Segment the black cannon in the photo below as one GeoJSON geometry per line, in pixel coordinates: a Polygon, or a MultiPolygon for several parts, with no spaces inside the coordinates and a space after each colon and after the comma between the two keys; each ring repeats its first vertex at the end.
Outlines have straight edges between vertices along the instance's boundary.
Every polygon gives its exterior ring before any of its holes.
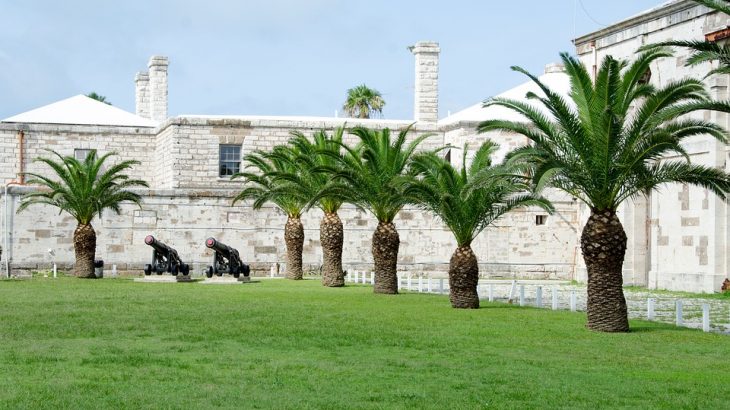
{"type": "Polygon", "coordinates": [[[250,267],[241,261],[238,250],[230,247],[222,243],[211,237],[207,239],[205,244],[209,248],[214,250],[213,265],[208,267],[206,271],[206,276],[211,279],[213,275],[221,276],[225,273],[233,275],[235,278],[239,278],[242,273],[244,277],[248,277],[250,272],[250,267]]]}
{"type": "Polygon", "coordinates": [[[168,272],[175,276],[177,276],[179,272],[186,277],[189,273],[189,265],[183,263],[179,257],[176,250],[161,242],[155,239],[151,234],[145,237],[145,243],[153,248],[152,264],[146,264],[144,268],[145,275],[150,275],[154,272],[160,275],[164,272],[168,272]]]}

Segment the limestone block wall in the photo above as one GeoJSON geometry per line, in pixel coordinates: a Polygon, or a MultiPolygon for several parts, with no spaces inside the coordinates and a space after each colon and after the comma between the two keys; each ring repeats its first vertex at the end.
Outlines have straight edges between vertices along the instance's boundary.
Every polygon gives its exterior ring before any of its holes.
{"type": "MultiPolygon", "coordinates": [[[[272,263],[285,263],[285,246],[282,233],[287,216],[271,206],[255,212],[248,203],[231,207],[230,202],[235,191],[176,189],[142,191],[144,199],[142,209],[124,205],[122,215],[106,213],[102,219],[93,221],[97,234],[97,256],[105,260],[107,267],[116,264],[119,270],[139,271],[148,262],[152,251],[142,241],[148,233],[176,248],[184,260],[199,273],[209,264],[212,254],[204,245],[205,238],[212,236],[239,249],[243,258],[259,272],[267,272],[272,263]]],[[[576,216],[571,202],[556,204],[560,212],[548,218],[547,225],[535,226],[535,216],[543,211],[530,209],[514,212],[486,230],[473,245],[483,276],[572,279],[574,251],[573,244],[576,216]]],[[[11,188],[10,207],[2,218],[9,218],[11,248],[1,257],[10,259],[13,269],[48,269],[53,262],[47,251],[52,248],[56,253],[55,261],[67,270],[73,262],[72,236],[76,221],[50,207],[38,206],[20,214],[15,214],[20,194],[33,188],[11,188]]],[[[429,213],[411,208],[403,210],[395,222],[401,238],[399,269],[404,271],[444,273],[456,244],[450,232],[429,213]]],[[[372,269],[371,237],[377,223],[373,216],[346,205],[340,213],[345,229],[344,263],[347,268],[372,269]]],[[[321,251],[318,234],[321,211],[314,210],[303,217],[305,230],[304,263],[310,269],[317,269],[321,263],[321,251]]]]}
{"type": "MultiPolygon", "coordinates": [[[[297,130],[309,135],[321,129],[331,132],[334,128],[345,124],[349,127],[362,125],[377,129],[389,128],[395,132],[410,125],[410,122],[399,121],[340,119],[331,118],[265,117],[242,116],[230,117],[189,117],[171,118],[161,126],[157,139],[156,150],[160,159],[159,181],[156,186],[162,188],[214,188],[227,189],[240,187],[241,182],[219,177],[219,145],[224,144],[242,145],[241,157],[255,150],[268,150],[277,145],[286,144],[290,137],[291,131],[297,130]]],[[[424,133],[434,134],[421,145],[422,149],[432,149],[443,145],[443,134],[439,132],[435,124],[417,124],[413,129],[413,138],[424,133]]],[[[354,145],[358,138],[346,134],[345,141],[354,145]]]]}
{"type": "Polygon", "coordinates": [[[415,57],[415,89],[414,120],[419,121],[430,122],[434,123],[438,121],[438,80],[439,58],[440,49],[437,42],[422,41],[409,48],[415,57]]]}
{"type": "Polygon", "coordinates": [[[14,179],[19,171],[19,148],[17,133],[21,128],[24,132],[24,166],[25,172],[47,173],[48,167],[33,160],[38,157],[52,155],[44,150],[51,149],[63,155],[74,156],[74,149],[96,149],[99,154],[114,152],[119,154],[109,159],[110,163],[126,160],[139,160],[141,164],[133,168],[128,174],[133,177],[146,180],[152,183],[151,177],[153,173],[151,166],[155,145],[155,140],[152,128],[42,124],[0,124],[0,153],[2,160],[0,167],[0,181],[7,183],[14,179]]]}

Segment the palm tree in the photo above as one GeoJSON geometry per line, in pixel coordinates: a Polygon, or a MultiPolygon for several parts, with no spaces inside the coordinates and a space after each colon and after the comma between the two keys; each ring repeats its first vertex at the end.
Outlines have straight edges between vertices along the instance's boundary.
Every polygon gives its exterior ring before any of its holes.
{"type": "Polygon", "coordinates": [[[511,152],[511,161],[525,161],[533,164],[533,182],[539,186],[551,185],[565,191],[589,206],[592,211],[581,235],[581,247],[588,274],[587,327],[596,331],[621,332],[629,330],[626,306],[622,288],[622,268],[626,247],[626,234],[616,213],[620,204],[626,199],[647,194],[665,183],[679,182],[703,187],[724,198],[730,187],[730,176],[719,169],[690,164],[688,155],[680,143],[688,137],[707,134],[721,140],[725,140],[725,132],[721,127],[705,121],[688,118],[684,115],[701,110],[727,109],[729,104],[711,102],[701,81],[694,79],[681,79],[658,88],[641,80],[654,60],[671,55],[666,49],[654,49],[641,54],[631,65],[608,56],[603,60],[594,84],[584,66],[575,58],[565,53],[561,56],[571,82],[570,103],[519,66],[512,69],[526,75],[540,87],[544,96],[528,93],[528,98],[539,102],[550,115],[545,115],[533,105],[519,101],[497,98],[486,101],[484,106],[501,106],[515,111],[526,118],[526,123],[490,119],[479,124],[478,131],[504,130],[525,136],[534,143],[511,152]],[[671,161],[663,158],[676,152],[686,161],[671,161]]]}
{"type": "Polygon", "coordinates": [[[498,145],[487,140],[477,151],[470,166],[466,167],[466,155],[468,147],[464,147],[463,167],[457,171],[449,162],[433,152],[422,153],[414,156],[411,165],[413,172],[420,178],[411,182],[406,190],[406,195],[422,207],[436,214],[452,232],[457,242],[457,247],[450,259],[449,272],[450,300],[453,308],[479,308],[479,300],[477,289],[479,274],[477,258],[470,245],[478,234],[503,215],[515,208],[534,205],[552,212],[552,206],[548,201],[530,193],[529,178],[520,174],[516,166],[498,165],[493,167],[490,157],[498,150],[498,145]]]}
{"type": "Polygon", "coordinates": [[[321,192],[321,196],[337,195],[348,198],[347,201],[372,213],[378,220],[378,225],[372,237],[372,250],[375,278],[374,293],[397,294],[397,260],[400,241],[394,222],[395,217],[402,207],[408,203],[408,199],[404,196],[404,181],[411,158],[419,144],[430,135],[421,135],[406,145],[406,140],[410,126],[398,133],[397,139],[392,140],[390,129],[374,130],[358,126],[350,131],[360,139],[359,144],[353,148],[343,145],[345,153],[340,160],[342,165],[339,169],[329,170],[333,177],[344,182],[340,184],[336,184],[321,192]]]}
{"type": "MultiPolygon", "coordinates": [[[[718,61],[720,66],[709,71],[706,76],[707,77],[713,74],[730,74],[730,45],[726,44],[721,46],[717,42],[711,41],[683,40],[672,40],[646,45],[640,48],[640,51],[644,51],[667,46],[674,46],[687,48],[693,51],[685,63],[686,66],[692,66],[701,64],[707,62],[718,61]]],[[[730,15],[730,1],[724,0],[692,0],[695,2],[717,11],[730,15]]]]}
{"type": "Polygon", "coordinates": [[[343,105],[344,111],[351,117],[361,118],[365,119],[370,118],[371,114],[376,113],[381,114],[385,103],[381,95],[377,90],[370,88],[363,84],[347,90],[347,100],[343,105]]]}
{"type": "Polygon", "coordinates": [[[311,140],[302,133],[297,131],[291,132],[292,138],[289,142],[292,151],[280,159],[295,158],[299,165],[291,167],[299,172],[278,175],[281,178],[293,184],[295,188],[301,191],[300,196],[304,198],[315,198],[304,207],[318,206],[325,214],[320,223],[320,241],[323,253],[322,280],[324,286],[335,287],[344,286],[344,273],[342,267],[342,254],[344,235],[343,224],[337,213],[342,204],[344,199],[334,192],[325,196],[317,195],[337,183],[328,174],[320,171],[324,169],[336,172],[341,163],[341,151],[344,128],[338,126],[331,137],[322,129],[314,134],[311,140]]]}
{"type": "Polygon", "coordinates": [[[111,102],[107,101],[105,96],[97,94],[97,93],[93,91],[86,95],[86,96],[90,98],[106,104],[108,105],[112,105],[111,102]]]}
{"type": "Polygon", "coordinates": [[[310,198],[301,195],[301,190],[296,189],[291,183],[275,177],[276,175],[287,174],[299,174],[293,151],[288,146],[275,146],[271,152],[267,152],[259,150],[245,156],[243,161],[247,163],[245,169],[252,169],[253,172],[242,172],[234,174],[231,178],[235,179],[241,177],[245,178],[245,187],[233,200],[233,205],[242,200],[253,200],[253,209],[258,210],[266,203],[271,202],[282,210],[287,216],[284,234],[287,251],[286,278],[296,280],[303,279],[302,262],[302,256],[304,237],[304,229],[301,220],[302,211],[310,198]]]}
{"type": "Polygon", "coordinates": [[[79,277],[94,278],[94,264],[96,245],[96,234],[90,222],[96,217],[101,217],[103,210],[110,209],[120,215],[122,203],[128,201],[140,206],[141,196],[126,189],[134,187],[149,187],[145,181],[133,179],[122,173],[140,162],[132,160],[123,161],[103,170],[104,162],[116,153],[108,153],[98,158],[95,150],[91,150],[83,162],[71,156],[63,156],[56,152],[48,150],[58,158],[37,158],[36,161],[44,163],[52,169],[57,179],[34,173],[25,173],[30,177],[28,184],[39,185],[47,189],[25,194],[17,212],[25,210],[29,205],[44,204],[53,206],[72,215],[78,221],[73,236],[75,255],[74,274],[79,277]]]}

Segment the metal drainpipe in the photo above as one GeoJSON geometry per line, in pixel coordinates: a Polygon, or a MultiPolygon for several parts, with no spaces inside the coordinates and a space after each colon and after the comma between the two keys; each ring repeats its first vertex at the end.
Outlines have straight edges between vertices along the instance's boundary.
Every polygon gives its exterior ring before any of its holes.
{"type": "Polygon", "coordinates": [[[20,186],[25,184],[24,167],[24,131],[20,130],[18,133],[19,155],[18,159],[19,161],[19,167],[18,180],[14,180],[4,185],[4,208],[5,236],[4,240],[5,264],[7,278],[10,278],[10,269],[9,260],[11,252],[9,252],[10,242],[9,244],[10,230],[8,198],[8,187],[12,185],[16,185],[20,186]]]}

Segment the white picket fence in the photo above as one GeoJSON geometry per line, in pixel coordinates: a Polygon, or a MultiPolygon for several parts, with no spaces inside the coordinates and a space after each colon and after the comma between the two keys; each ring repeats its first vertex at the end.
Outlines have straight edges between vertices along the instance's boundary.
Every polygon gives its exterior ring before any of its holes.
{"type": "MultiPolygon", "coordinates": [[[[480,299],[491,302],[504,301],[522,306],[530,306],[555,310],[563,310],[577,311],[585,309],[585,289],[572,286],[565,282],[559,285],[550,284],[546,281],[490,280],[480,280],[477,288],[480,299]]],[[[701,322],[697,321],[699,312],[695,312],[698,300],[694,299],[691,303],[693,310],[691,315],[686,314],[684,307],[688,301],[680,299],[661,298],[662,309],[660,315],[657,314],[657,298],[650,297],[645,300],[644,309],[640,300],[632,300],[628,294],[627,301],[630,317],[670,323],[667,305],[673,301],[674,323],[678,326],[701,328],[704,332],[716,331],[730,334],[730,305],[726,302],[718,301],[714,314],[714,326],[711,326],[712,305],[706,302],[700,303],[701,313],[701,322]],[[728,309],[728,314],[724,314],[724,309],[728,309]],[[720,320],[723,316],[727,321],[720,320]]],[[[398,292],[408,292],[429,293],[446,295],[449,291],[448,279],[443,277],[432,278],[430,274],[420,274],[403,272],[398,274],[398,292]]],[[[350,270],[345,278],[347,283],[370,285],[374,284],[374,272],[350,270]]]]}

